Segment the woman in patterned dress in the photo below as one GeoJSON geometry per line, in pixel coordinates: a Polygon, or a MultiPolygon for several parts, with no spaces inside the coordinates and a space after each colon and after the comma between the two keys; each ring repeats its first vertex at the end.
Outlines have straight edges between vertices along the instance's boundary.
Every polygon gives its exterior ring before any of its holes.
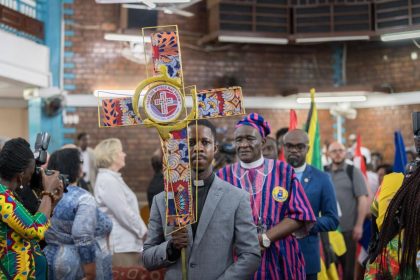
{"type": "Polygon", "coordinates": [[[365,276],[365,280],[400,279],[408,280],[420,279],[419,264],[416,262],[418,257],[420,248],[420,167],[410,176],[406,176],[403,181],[399,177],[404,177],[399,173],[393,173],[384,177],[384,180],[376,195],[372,206],[373,214],[377,217],[376,222],[379,232],[378,241],[371,251],[368,265],[366,269],[365,276]],[[378,214],[378,210],[386,213],[383,219],[378,214]],[[386,205],[392,195],[393,197],[388,206],[386,205]],[[383,209],[377,206],[381,206],[387,210],[383,209]]]}
{"type": "Polygon", "coordinates": [[[83,278],[87,280],[98,279],[112,279],[111,259],[106,240],[112,228],[112,222],[103,212],[99,210],[92,194],[82,188],[77,186],[77,181],[83,176],[81,156],[78,149],[70,149],[68,148],[54,152],[50,158],[48,166],[51,169],[56,169],[64,174],[68,175],[69,182],[68,191],[63,197],[54,210],[51,225],[45,235],[47,245],[44,251],[48,261],[49,279],[63,279],[70,280],[83,278]]]}
{"type": "MultiPolygon", "coordinates": [[[[63,187],[58,178],[58,172],[50,176],[46,176],[42,171],[44,189],[39,207],[36,215],[31,215],[18,199],[14,191],[19,187],[28,184],[35,170],[35,163],[34,156],[27,141],[21,138],[15,138],[6,142],[0,154],[0,248],[0,279],[41,279],[40,275],[43,272],[41,267],[35,265],[35,256],[38,252],[39,247],[33,247],[30,241],[38,241],[44,239],[44,234],[49,225],[49,220],[53,206],[57,202],[61,199],[63,191],[63,187]]],[[[37,255],[45,259],[41,254],[37,255]]]]}

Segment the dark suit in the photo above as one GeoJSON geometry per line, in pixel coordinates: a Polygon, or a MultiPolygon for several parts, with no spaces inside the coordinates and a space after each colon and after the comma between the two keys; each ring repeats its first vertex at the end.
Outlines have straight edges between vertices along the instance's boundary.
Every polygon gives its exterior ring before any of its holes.
{"type": "Polygon", "coordinates": [[[303,239],[299,239],[299,243],[305,259],[305,264],[306,274],[317,274],[320,270],[320,242],[318,234],[320,232],[335,231],[339,223],[337,211],[337,202],[334,187],[331,179],[329,175],[308,164],[302,174],[301,183],[312,207],[314,213],[317,217],[317,222],[311,230],[309,235],[303,239]]]}
{"type": "Polygon", "coordinates": [[[151,208],[154,196],[160,193],[164,190],[164,177],[162,172],[156,172],[153,177],[149,184],[147,191],[147,196],[149,207],[150,208],[151,208]]]}

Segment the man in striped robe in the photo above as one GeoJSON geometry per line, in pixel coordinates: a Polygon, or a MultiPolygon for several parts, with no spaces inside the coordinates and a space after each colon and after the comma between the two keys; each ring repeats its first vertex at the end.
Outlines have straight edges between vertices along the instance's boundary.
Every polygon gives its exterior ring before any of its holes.
{"type": "Polygon", "coordinates": [[[306,195],[291,166],[282,161],[263,158],[262,149],[266,137],[270,132],[270,126],[260,114],[252,113],[237,123],[235,131],[235,144],[239,162],[225,167],[218,171],[218,176],[235,186],[249,192],[254,222],[258,226],[260,245],[262,252],[262,262],[253,279],[305,279],[304,259],[296,239],[305,236],[316,219],[306,195]]]}

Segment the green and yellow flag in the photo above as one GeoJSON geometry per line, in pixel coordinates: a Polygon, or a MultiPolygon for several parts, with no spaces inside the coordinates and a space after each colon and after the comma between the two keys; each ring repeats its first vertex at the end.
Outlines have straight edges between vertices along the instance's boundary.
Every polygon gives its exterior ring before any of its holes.
{"type": "Polygon", "coordinates": [[[310,91],[311,100],[311,104],[307,120],[305,129],[308,134],[309,138],[309,150],[306,157],[306,162],[311,165],[323,171],[322,160],[322,154],[320,136],[320,130],[319,125],[316,105],[315,100],[315,90],[313,87],[310,91]]]}
{"type": "MultiPolygon", "coordinates": [[[[306,131],[309,137],[309,143],[310,147],[306,158],[306,162],[323,171],[322,158],[322,154],[320,136],[320,131],[317,110],[315,100],[315,90],[313,87],[310,91],[311,100],[311,104],[306,124],[306,131]]],[[[344,240],[341,233],[337,231],[329,232],[327,239],[322,239],[321,242],[329,242],[330,245],[325,246],[321,245],[323,248],[331,246],[333,251],[332,253],[338,256],[342,255],[346,251],[344,240]]],[[[325,257],[321,256],[321,270],[318,274],[318,280],[339,280],[339,278],[336,266],[334,262],[327,263],[325,257]]],[[[323,252],[324,256],[328,252],[323,252]]]]}

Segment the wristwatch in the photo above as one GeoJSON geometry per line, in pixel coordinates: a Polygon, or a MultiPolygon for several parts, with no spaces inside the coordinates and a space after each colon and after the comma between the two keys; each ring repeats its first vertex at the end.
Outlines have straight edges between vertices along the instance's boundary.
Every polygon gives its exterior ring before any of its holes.
{"type": "Polygon", "coordinates": [[[262,243],[263,247],[268,248],[270,247],[271,243],[271,241],[265,233],[264,232],[261,236],[262,239],[262,243]]]}

